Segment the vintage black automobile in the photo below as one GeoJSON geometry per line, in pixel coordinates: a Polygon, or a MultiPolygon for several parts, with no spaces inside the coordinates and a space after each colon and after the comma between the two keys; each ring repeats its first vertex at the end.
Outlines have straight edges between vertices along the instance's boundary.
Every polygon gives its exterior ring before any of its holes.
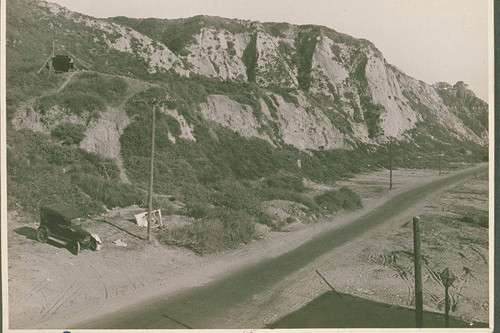
{"type": "Polygon", "coordinates": [[[98,243],[96,239],[88,232],[81,227],[81,218],[83,215],[80,211],[64,203],[54,203],[40,208],[40,226],[37,231],[37,238],[40,242],[44,243],[48,241],[49,237],[65,242],[71,252],[76,255],[80,252],[81,249],[88,248],[94,251],[97,249],[98,243]]]}

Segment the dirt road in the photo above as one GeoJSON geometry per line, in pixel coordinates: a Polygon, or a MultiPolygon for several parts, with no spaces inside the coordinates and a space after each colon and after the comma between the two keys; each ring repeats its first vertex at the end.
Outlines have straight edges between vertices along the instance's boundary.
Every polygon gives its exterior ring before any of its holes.
{"type": "Polygon", "coordinates": [[[255,299],[258,294],[273,287],[306,266],[319,257],[361,236],[370,230],[403,213],[428,197],[450,186],[471,178],[475,173],[487,171],[487,166],[462,171],[401,193],[370,212],[341,228],[327,232],[302,245],[294,250],[280,256],[239,270],[222,279],[211,282],[203,286],[180,291],[131,306],[94,320],[75,325],[74,328],[110,329],[129,328],[225,328],[251,327],[253,323],[250,319],[255,306],[262,307],[255,299]],[[246,318],[246,323],[241,319],[246,318]]]}

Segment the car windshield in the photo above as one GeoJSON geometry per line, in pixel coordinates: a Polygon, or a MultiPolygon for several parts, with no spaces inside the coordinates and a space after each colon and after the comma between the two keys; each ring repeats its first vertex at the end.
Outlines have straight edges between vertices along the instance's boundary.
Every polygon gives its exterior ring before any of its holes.
{"type": "Polygon", "coordinates": [[[77,219],[72,219],[71,222],[71,226],[74,227],[78,227],[82,225],[81,219],[79,218],[75,218],[77,219]]]}

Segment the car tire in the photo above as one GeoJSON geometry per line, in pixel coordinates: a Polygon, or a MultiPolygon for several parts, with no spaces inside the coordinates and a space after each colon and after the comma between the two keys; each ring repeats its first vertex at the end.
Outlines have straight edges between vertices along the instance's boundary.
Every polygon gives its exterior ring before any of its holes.
{"type": "Polygon", "coordinates": [[[48,233],[46,229],[44,228],[38,228],[36,233],[36,237],[38,241],[42,243],[46,243],[48,240],[48,233]]]}
{"type": "Polygon", "coordinates": [[[97,243],[96,239],[92,237],[90,241],[89,248],[90,250],[95,251],[97,250],[98,243],[97,243]]]}
{"type": "Polygon", "coordinates": [[[70,243],[70,250],[72,254],[77,255],[79,254],[80,250],[80,242],[78,241],[74,241],[70,243]]]}

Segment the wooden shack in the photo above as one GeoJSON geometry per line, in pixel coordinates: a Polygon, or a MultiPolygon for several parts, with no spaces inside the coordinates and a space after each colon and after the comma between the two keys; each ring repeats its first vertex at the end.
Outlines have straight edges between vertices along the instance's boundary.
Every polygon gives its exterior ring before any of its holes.
{"type": "Polygon", "coordinates": [[[52,59],[52,68],[57,72],[67,72],[73,69],[74,69],[74,63],[72,58],[68,55],[55,55],[52,59]]]}
{"type": "Polygon", "coordinates": [[[55,46],[53,42],[52,48],[52,52],[45,62],[43,66],[37,71],[37,75],[38,74],[45,69],[49,70],[49,76],[52,71],[57,73],[68,72],[75,69],[79,71],[79,69],[74,62],[74,60],[78,61],[79,65],[86,69],[90,69],[90,65],[87,63],[79,59],[75,56],[69,51],[68,54],[64,55],[63,54],[55,55],[55,46]]]}

